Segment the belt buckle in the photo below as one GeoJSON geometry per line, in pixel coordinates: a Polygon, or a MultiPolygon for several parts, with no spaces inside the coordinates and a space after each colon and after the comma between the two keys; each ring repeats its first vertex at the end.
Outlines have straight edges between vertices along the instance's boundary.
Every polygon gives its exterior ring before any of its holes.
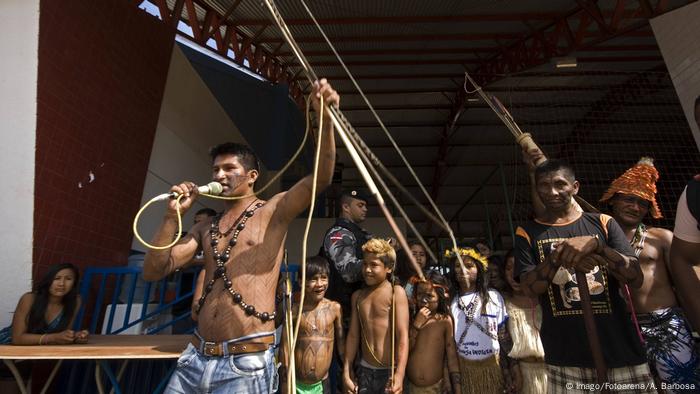
{"type": "Polygon", "coordinates": [[[219,348],[219,344],[217,342],[213,342],[205,341],[203,345],[203,351],[205,355],[212,356],[216,356],[219,354],[215,354],[219,348]]]}

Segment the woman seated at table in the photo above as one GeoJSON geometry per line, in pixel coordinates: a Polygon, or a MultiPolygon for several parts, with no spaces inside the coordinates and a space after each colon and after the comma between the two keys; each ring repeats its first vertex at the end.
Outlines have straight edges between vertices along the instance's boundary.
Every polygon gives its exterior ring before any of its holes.
{"type": "Polygon", "coordinates": [[[32,292],[25,293],[20,299],[14,314],[11,332],[11,338],[3,338],[2,342],[17,345],[55,345],[77,343],[86,343],[88,338],[88,330],[76,332],[71,329],[81,303],[78,291],[79,271],[75,266],[69,263],[64,263],[51,266],[49,270],[32,292]]]}
{"type": "MultiPolygon", "coordinates": [[[[27,345],[54,345],[87,342],[88,335],[87,331],[74,332],[71,328],[80,306],[80,298],[78,294],[79,271],[74,265],[67,263],[51,266],[46,274],[32,292],[25,293],[20,299],[14,314],[12,326],[8,327],[0,332],[0,344],[27,345]]],[[[11,372],[3,363],[0,367],[0,392],[8,394],[20,392],[11,372]]],[[[18,371],[23,380],[28,379],[36,362],[25,362],[17,364],[18,371]]]]}

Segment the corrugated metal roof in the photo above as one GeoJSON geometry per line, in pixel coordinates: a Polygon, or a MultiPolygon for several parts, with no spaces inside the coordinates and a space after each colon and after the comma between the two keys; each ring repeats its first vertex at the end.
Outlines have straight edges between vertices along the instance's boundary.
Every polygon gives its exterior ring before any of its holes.
{"type": "MultiPolygon", "coordinates": [[[[487,72],[481,66],[498,54],[515,55],[512,45],[544,28],[552,29],[556,20],[582,12],[575,0],[446,0],[436,1],[414,0],[390,1],[362,0],[347,1],[307,0],[308,5],[375,106],[399,144],[406,147],[406,153],[424,182],[432,184],[442,134],[448,121],[455,96],[462,86],[464,70],[487,72]]],[[[554,60],[532,67],[518,67],[523,71],[501,75],[485,88],[501,99],[524,129],[531,132],[552,154],[559,152],[569,159],[587,163],[596,158],[616,169],[620,162],[636,160],[623,138],[613,139],[611,133],[627,132],[629,141],[632,135],[649,136],[658,127],[652,100],[673,107],[672,87],[667,80],[660,87],[646,81],[643,90],[647,101],[630,104],[629,108],[614,103],[617,95],[624,95],[640,71],[647,73],[665,72],[661,56],[649,27],[640,19],[623,19],[619,28],[626,33],[604,39],[594,21],[586,28],[585,44],[563,56],[578,58],[578,66],[572,70],[555,68],[554,60]],[[561,147],[572,142],[579,144],[571,153],[561,147]],[[608,139],[611,143],[601,145],[597,139],[608,139]],[[626,30],[636,22],[638,28],[626,30]]],[[[527,192],[518,150],[507,130],[484,104],[478,100],[465,102],[466,109],[458,121],[459,126],[447,142],[452,147],[444,160],[451,166],[441,184],[450,192],[439,194],[446,216],[456,212],[460,201],[473,192],[474,186],[458,186],[467,183],[478,185],[499,162],[506,164],[506,178],[513,189],[517,215],[526,212],[527,192]]],[[[311,23],[299,0],[275,2],[318,76],[328,76],[343,96],[342,105],[347,116],[370,146],[375,146],[399,179],[407,184],[413,183],[371,116],[317,29],[311,23]]],[[[272,51],[281,44],[281,35],[259,0],[242,0],[230,14],[229,20],[238,23],[237,30],[249,36],[258,35],[254,43],[272,51]]],[[[485,226],[483,212],[467,208],[461,229],[467,237],[485,226]]],[[[198,20],[203,21],[206,6],[224,15],[238,0],[194,0],[203,6],[197,8],[198,20]]],[[[344,149],[339,147],[339,157],[346,165],[344,179],[351,184],[361,182],[344,149]]],[[[583,164],[581,172],[593,186],[605,182],[600,171],[583,164]]],[[[609,22],[617,1],[599,0],[598,4],[609,22]]],[[[278,51],[283,62],[296,63],[285,43],[278,51]]],[[[677,109],[669,115],[677,128],[684,116],[677,109]]],[[[625,3],[626,16],[636,10],[640,2],[625,3]]],[[[670,0],[669,10],[685,4],[686,0],[670,0]]],[[[569,26],[575,33],[579,22],[571,17],[569,26]]],[[[670,150],[669,145],[657,144],[660,154],[670,150]]],[[[563,39],[555,44],[563,53],[566,43],[563,39]]],[[[493,207],[493,212],[504,212],[505,206],[493,207]]],[[[171,9],[176,0],[168,0],[171,9]]],[[[499,193],[497,187],[489,192],[499,193]]]]}

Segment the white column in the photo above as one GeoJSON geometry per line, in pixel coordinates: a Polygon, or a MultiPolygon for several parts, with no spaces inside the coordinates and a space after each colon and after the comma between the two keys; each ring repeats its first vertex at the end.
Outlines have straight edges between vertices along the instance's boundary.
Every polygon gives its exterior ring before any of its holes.
{"type": "Polygon", "coordinates": [[[0,116],[2,120],[0,150],[0,183],[2,187],[0,194],[0,206],[3,222],[0,228],[0,244],[2,248],[0,255],[0,328],[9,325],[19,297],[31,287],[33,233],[34,191],[37,99],[39,12],[40,0],[1,0],[0,5],[0,49],[4,55],[0,65],[0,116]]]}
{"type": "Polygon", "coordinates": [[[685,114],[697,145],[700,150],[700,129],[694,118],[694,101],[700,94],[700,40],[700,25],[698,21],[700,17],[700,3],[695,2],[652,19],[650,23],[685,114]]]}

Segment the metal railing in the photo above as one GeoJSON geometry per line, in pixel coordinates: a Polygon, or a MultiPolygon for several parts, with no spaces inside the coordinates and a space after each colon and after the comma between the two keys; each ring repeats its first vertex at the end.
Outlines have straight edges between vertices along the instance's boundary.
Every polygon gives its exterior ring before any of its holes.
{"type": "Polygon", "coordinates": [[[100,332],[104,334],[120,334],[131,328],[153,322],[164,312],[171,311],[172,318],[153,327],[146,326],[140,334],[156,334],[180,321],[190,318],[192,310],[188,307],[178,314],[172,313],[175,306],[190,299],[194,292],[197,276],[202,267],[188,268],[155,282],[147,282],[142,279],[142,269],[138,267],[89,267],[85,271],[79,292],[83,301],[76,320],[75,329],[82,328],[84,319],[89,316],[88,330],[92,333],[97,333],[101,322],[103,323],[100,332]],[[123,318],[116,319],[117,307],[120,303],[124,305],[123,318]],[[140,306],[140,311],[136,317],[132,316],[132,310],[139,309],[134,306],[140,306]],[[184,284],[192,284],[184,291],[184,284]],[[186,277],[191,274],[191,278],[186,277]]]}
{"type": "MultiPolygon", "coordinates": [[[[76,319],[74,329],[78,330],[88,326],[89,333],[119,334],[139,325],[146,325],[139,334],[156,334],[191,317],[191,309],[188,304],[183,309],[181,303],[189,301],[194,293],[197,277],[202,267],[196,266],[177,272],[156,282],[147,282],[142,279],[142,267],[90,267],[86,269],[81,280],[80,293],[82,303],[76,319]],[[117,318],[117,305],[124,305],[123,318],[117,318]],[[165,312],[170,312],[172,318],[164,321],[160,315],[165,312]],[[140,309],[138,316],[132,318],[133,309],[140,309]],[[89,322],[83,325],[83,321],[89,316],[89,322]],[[155,320],[159,321],[149,326],[155,320]]],[[[299,265],[291,265],[281,268],[282,272],[289,271],[292,283],[295,289],[299,265]]],[[[191,329],[184,333],[190,333],[191,329]]]]}

